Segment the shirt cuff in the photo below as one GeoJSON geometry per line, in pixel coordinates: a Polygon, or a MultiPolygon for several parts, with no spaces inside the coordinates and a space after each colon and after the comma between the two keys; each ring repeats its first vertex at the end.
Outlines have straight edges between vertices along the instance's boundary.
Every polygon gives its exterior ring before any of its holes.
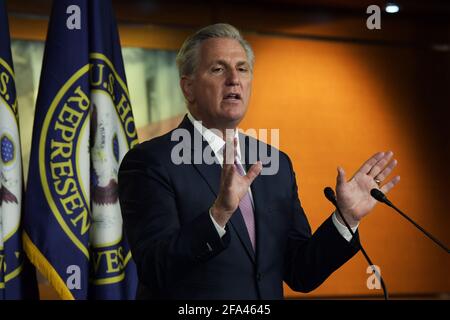
{"type": "MultiPolygon", "coordinates": [[[[336,228],[341,235],[349,242],[351,241],[352,237],[352,235],[345,225],[343,224],[337,219],[336,212],[334,212],[332,216],[332,220],[336,228]]],[[[351,228],[353,232],[354,233],[355,233],[359,225],[359,222],[356,226],[351,228]]]]}
{"type": "Polygon", "coordinates": [[[221,239],[225,234],[226,232],[225,228],[221,227],[215,220],[212,215],[211,211],[211,207],[209,210],[209,214],[212,221],[221,239]]]}

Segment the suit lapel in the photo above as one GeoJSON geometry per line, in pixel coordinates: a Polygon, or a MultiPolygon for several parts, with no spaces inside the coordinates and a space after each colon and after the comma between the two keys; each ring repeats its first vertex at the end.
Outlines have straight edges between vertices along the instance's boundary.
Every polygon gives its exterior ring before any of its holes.
{"type": "Polygon", "coordinates": [[[203,160],[203,152],[208,145],[206,141],[202,137],[200,133],[196,129],[186,115],[183,120],[179,126],[179,128],[187,130],[189,133],[189,144],[191,152],[190,159],[189,159],[201,176],[205,181],[216,197],[218,195],[220,184],[221,166],[216,163],[210,164],[206,164],[203,160]]]}
{"type": "Polygon", "coordinates": [[[219,193],[221,174],[221,166],[218,164],[206,164],[203,162],[199,164],[194,164],[195,167],[199,173],[208,185],[213,193],[217,197],[218,193],[219,193]]]}
{"type": "Polygon", "coordinates": [[[258,176],[253,182],[251,186],[252,193],[254,205],[255,209],[254,208],[255,220],[255,235],[256,241],[255,239],[256,245],[255,249],[257,255],[260,256],[261,250],[264,246],[264,242],[266,238],[261,235],[261,229],[260,227],[261,217],[264,213],[266,208],[265,203],[263,185],[263,176],[258,176]]]}

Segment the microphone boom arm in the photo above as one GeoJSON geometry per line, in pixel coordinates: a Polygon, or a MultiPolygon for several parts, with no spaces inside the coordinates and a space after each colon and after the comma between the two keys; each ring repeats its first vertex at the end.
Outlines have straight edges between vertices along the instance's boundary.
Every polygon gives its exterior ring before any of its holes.
{"type": "Polygon", "coordinates": [[[411,223],[424,234],[436,244],[439,246],[448,253],[450,253],[449,249],[441,242],[431,234],[419,225],[412,219],[395,206],[386,196],[383,192],[379,190],[374,188],[375,189],[372,189],[370,193],[376,200],[385,204],[392,208],[407,220],[411,223]]]}

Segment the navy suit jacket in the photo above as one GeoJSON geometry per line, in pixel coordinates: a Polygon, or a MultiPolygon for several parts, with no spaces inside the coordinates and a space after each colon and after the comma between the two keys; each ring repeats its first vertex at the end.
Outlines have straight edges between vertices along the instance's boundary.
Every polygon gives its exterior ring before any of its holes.
{"type": "MultiPolygon", "coordinates": [[[[171,132],[140,144],[128,152],[122,162],[119,174],[119,195],[125,229],[137,267],[140,280],[137,299],[283,299],[283,280],[295,291],[308,292],[319,286],[326,278],[354,255],[359,250],[358,236],[348,242],[339,234],[330,217],[313,234],[298,197],[296,181],[291,162],[287,155],[266,144],[259,144],[270,152],[279,152],[279,169],[276,175],[259,175],[251,185],[255,209],[256,247],[253,251],[242,215],[238,208],[226,226],[226,234],[220,238],[208,212],[219,192],[221,169],[220,164],[174,164],[171,160],[172,148],[180,142],[171,140],[171,132]]],[[[193,140],[195,129],[186,116],[178,128],[188,130],[193,140]]],[[[184,141],[190,152],[207,146],[206,142],[197,145],[192,141],[184,141]]],[[[241,148],[248,148],[251,137],[240,135],[241,148]]]]}

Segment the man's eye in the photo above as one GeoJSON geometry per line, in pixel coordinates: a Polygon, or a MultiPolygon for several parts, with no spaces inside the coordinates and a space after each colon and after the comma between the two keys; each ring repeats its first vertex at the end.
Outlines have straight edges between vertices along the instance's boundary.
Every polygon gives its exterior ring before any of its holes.
{"type": "Polygon", "coordinates": [[[213,69],[212,67],[212,72],[216,73],[219,72],[220,72],[224,69],[221,67],[214,67],[213,69]]]}
{"type": "Polygon", "coordinates": [[[245,72],[243,73],[248,72],[248,69],[243,67],[242,67],[241,66],[238,70],[241,72],[245,72]]]}

